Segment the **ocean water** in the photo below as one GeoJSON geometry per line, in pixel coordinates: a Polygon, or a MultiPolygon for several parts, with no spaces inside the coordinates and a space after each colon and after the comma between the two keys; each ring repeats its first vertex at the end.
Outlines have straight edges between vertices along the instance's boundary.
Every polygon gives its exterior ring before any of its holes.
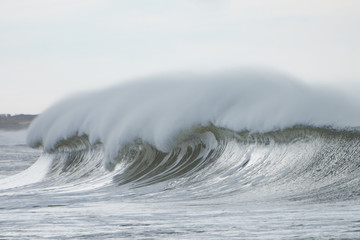
{"type": "Polygon", "coordinates": [[[347,96],[305,86],[286,77],[272,74],[251,74],[247,72],[206,76],[185,76],[189,81],[176,78],[167,82],[168,76],[91,93],[81,94],[64,100],[49,108],[34,121],[27,132],[27,146],[25,142],[25,134],[11,133],[0,133],[0,239],[360,239],[360,114],[356,102],[347,96]]]}

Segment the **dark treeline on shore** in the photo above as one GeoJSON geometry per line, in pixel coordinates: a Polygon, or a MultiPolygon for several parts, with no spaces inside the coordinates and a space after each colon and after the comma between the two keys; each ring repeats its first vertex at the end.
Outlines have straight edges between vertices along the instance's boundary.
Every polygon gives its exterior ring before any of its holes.
{"type": "Polygon", "coordinates": [[[14,131],[28,128],[28,127],[32,121],[37,115],[22,114],[16,115],[4,114],[0,114],[0,130],[14,131]]]}

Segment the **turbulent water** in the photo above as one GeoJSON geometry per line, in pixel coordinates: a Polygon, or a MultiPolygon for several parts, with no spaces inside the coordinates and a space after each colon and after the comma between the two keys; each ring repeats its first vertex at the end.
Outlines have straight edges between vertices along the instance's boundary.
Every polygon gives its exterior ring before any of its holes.
{"type": "Polygon", "coordinates": [[[360,115],[355,103],[340,95],[334,95],[304,86],[280,76],[246,74],[216,76],[207,81],[149,81],[74,97],[57,104],[38,117],[29,129],[28,142],[31,147],[42,147],[42,151],[30,149],[23,145],[3,144],[0,148],[0,213],[1,239],[129,239],[360,239],[360,115]]]}

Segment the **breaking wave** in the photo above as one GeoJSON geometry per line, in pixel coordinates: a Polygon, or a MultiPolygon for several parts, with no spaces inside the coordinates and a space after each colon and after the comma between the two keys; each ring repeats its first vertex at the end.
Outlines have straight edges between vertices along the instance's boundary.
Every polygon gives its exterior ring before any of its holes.
{"type": "Polygon", "coordinates": [[[135,189],[151,186],[152,192],[165,192],[193,198],[216,197],[232,194],[241,194],[242,198],[251,197],[330,200],[335,199],[353,199],[359,197],[360,149],[360,113],[355,102],[346,97],[306,86],[281,75],[243,72],[210,76],[184,76],[185,80],[179,77],[162,76],[158,81],[143,81],[93,93],[73,97],[57,104],[39,116],[29,128],[28,142],[31,147],[43,146],[45,153],[52,158],[52,164],[46,178],[55,184],[79,182],[87,182],[89,186],[101,186],[107,184],[135,189]],[[111,173],[102,169],[104,164],[111,173]]]}

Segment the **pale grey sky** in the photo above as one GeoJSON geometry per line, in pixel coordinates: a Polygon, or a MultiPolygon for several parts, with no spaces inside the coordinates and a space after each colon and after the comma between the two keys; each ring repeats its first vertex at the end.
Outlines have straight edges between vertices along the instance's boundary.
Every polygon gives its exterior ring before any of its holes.
{"type": "Polygon", "coordinates": [[[310,83],[333,85],[360,81],[360,1],[356,0],[0,0],[0,113],[39,113],[56,101],[70,94],[107,87],[137,77],[172,71],[198,71],[202,72],[247,67],[264,67],[282,71],[310,83]]]}

